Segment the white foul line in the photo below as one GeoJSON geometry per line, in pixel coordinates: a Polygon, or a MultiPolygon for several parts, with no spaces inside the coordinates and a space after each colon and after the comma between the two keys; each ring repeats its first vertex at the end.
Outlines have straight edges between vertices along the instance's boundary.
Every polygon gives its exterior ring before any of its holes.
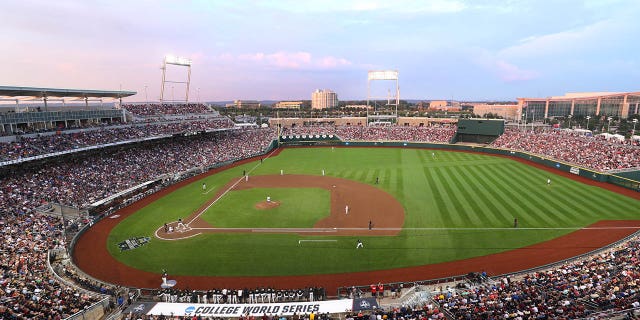
{"type": "Polygon", "coordinates": [[[335,239],[301,239],[297,241],[300,245],[302,242],[336,242],[339,240],[335,239]]]}
{"type": "MultiPolygon", "coordinates": [[[[232,189],[240,182],[245,179],[244,175],[243,177],[239,178],[235,183],[226,190],[212,202],[206,207],[195,215],[186,225],[189,226],[192,222],[198,218],[206,211],[225,195],[232,189]]],[[[257,168],[262,162],[263,161],[258,161],[256,165],[247,172],[247,176],[249,174],[257,168]]],[[[263,160],[269,158],[270,156],[275,150],[274,150],[266,156],[263,160]]],[[[213,187],[212,190],[214,189],[213,187]]]]}

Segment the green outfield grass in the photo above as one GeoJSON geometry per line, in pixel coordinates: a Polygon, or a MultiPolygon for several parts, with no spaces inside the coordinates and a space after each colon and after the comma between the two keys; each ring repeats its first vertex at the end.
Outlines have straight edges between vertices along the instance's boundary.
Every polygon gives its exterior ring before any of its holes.
{"type": "MultiPolygon", "coordinates": [[[[178,190],[146,207],[123,221],[110,233],[108,249],[121,262],[140,269],[157,272],[165,268],[178,275],[209,275],[224,276],[314,274],[388,269],[461,259],[509,250],[551,239],[600,220],[611,219],[636,219],[639,201],[595,187],[582,184],[509,159],[469,153],[394,148],[309,148],[284,150],[279,156],[233,168],[211,176],[178,190]],[[364,237],[365,250],[355,250],[356,236],[302,236],[290,234],[209,234],[178,241],[164,241],[153,238],[152,233],[164,223],[185,217],[208,201],[218,189],[233,179],[238,180],[245,169],[252,175],[278,174],[282,169],[288,174],[304,174],[321,175],[324,168],[326,175],[349,179],[373,185],[377,176],[381,182],[376,186],[395,196],[404,207],[406,214],[404,230],[395,237],[364,237]],[[120,252],[116,243],[137,236],[152,236],[152,242],[138,249],[120,252]],[[323,239],[336,241],[299,243],[300,239],[323,239]],[[514,216],[518,218],[520,229],[512,229],[514,216]],[[207,184],[207,192],[202,191],[202,182],[207,184]],[[548,177],[553,181],[549,187],[546,182],[548,177]]],[[[253,209],[253,204],[264,198],[265,190],[256,189],[229,192],[202,216],[217,227],[307,227],[328,214],[330,196],[315,189],[268,189],[273,198],[286,197],[288,205],[272,210],[262,211],[253,209]]]]}

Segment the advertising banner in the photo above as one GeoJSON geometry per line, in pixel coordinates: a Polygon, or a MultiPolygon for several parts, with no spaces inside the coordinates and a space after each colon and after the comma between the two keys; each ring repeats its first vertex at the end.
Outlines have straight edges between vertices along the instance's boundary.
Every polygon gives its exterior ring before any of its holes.
{"type": "Polygon", "coordinates": [[[291,315],[295,314],[324,313],[340,313],[352,309],[353,299],[338,300],[310,302],[273,303],[257,304],[204,304],[182,303],[157,303],[146,315],[150,315],[198,316],[217,317],[239,317],[247,314],[255,316],[260,316],[264,314],[291,315]]]}
{"type": "Polygon", "coordinates": [[[376,298],[372,297],[369,297],[365,298],[360,298],[354,299],[353,304],[352,310],[355,311],[365,311],[372,310],[378,308],[378,304],[376,298]]]}

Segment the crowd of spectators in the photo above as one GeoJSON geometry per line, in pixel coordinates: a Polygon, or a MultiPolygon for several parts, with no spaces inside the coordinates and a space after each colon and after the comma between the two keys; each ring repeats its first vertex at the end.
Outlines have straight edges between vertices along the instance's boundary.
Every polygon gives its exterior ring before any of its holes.
{"type": "Polygon", "coordinates": [[[527,274],[518,279],[504,278],[494,283],[487,283],[462,290],[442,292],[435,296],[435,300],[458,319],[498,319],[565,319],[586,318],[604,311],[620,311],[640,308],[640,237],[636,237],[614,248],[593,256],[544,271],[527,274]]]}
{"type": "MultiPolygon", "coordinates": [[[[50,274],[46,263],[48,249],[61,249],[66,241],[62,238],[63,223],[56,218],[38,214],[35,209],[50,201],[81,208],[95,201],[159,176],[183,171],[195,167],[211,165],[256,154],[264,150],[274,137],[274,132],[267,128],[254,130],[232,130],[200,135],[193,137],[178,137],[158,143],[137,145],[132,147],[117,149],[107,153],[89,155],[57,162],[51,162],[44,166],[22,168],[5,174],[0,180],[0,312],[0,318],[26,318],[65,317],[81,310],[98,299],[59,282],[50,274]]],[[[111,289],[77,275],[72,270],[65,270],[63,274],[81,286],[105,294],[114,293],[111,289]]]]}
{"type": "Polygon", "coordinates": [[[0,217],[0,319],[23,319],[27,318],[50,319],[60,319],[68,317],[100,299],[99,295],[91,295],[74,287],[66,285],[58,281],[52,276],[46,263],[48,250],[63,248],[62,231],[63,225],[59,218],[29,214],[20,214],[2,211],[0,217]]]}
{"type": "Polygon", "coordinates": [[[449,143],[454,136],[456,131],[456,126],[380,126],[341,126],[323,125],[321,126],[287,127],[282,130],[281,135],[336,135],[345,141],[355,141],[359,140],[366,141],[391,141],[424,142],[449,143]]]}
{"type": "Polygon", "coordinates": [[[0,161],[13,160],[75,149],[92,146],[146,138],[155,136],[229,128],[235,126],[229,118],[220,117],[199,120],[162,123],[153,123],[142,125],[132,125],[121,127],[105,127],[95,130],[85,130],[72,133],[67,133],[29,137],[19,136],[15,142],[8,142],[0,143],[0,161]]]}
{"type": "Polygon", "coordinates": [[[593,169],[599,171],[640,167],[640,146],[622,142],[615,139],[607,139],[602,136],[591,136],[567,131],[551,130],[530,131],[508,130],[491,144],[492,147],[527,152],[593,169]]]}
{"type": "Polygon", "coordinates": [[[108,122],[96,122],[84,121],[80,122],[70,121],[66,122],[64,125],[60,125],[56,127],[50,128],[39,127],[32,124],[22,124],[18,126],[13,132],[5,131],[0,132],[0,136],[21,135],[33,134],[38,133],[55,132],[59,132],[61,133],[65,131],[74,130],[96,128],[104,128],[106,127],[123,125],[124,124],[118,120],[120,119],[114,119],[114,121],[108,122]]]}
{"type": "Polygon", "coordinates": [[[157,143],[119,149],[107,153],[85,157],[71,158],[66,161],[39,167],[35,171],[29,168],[18,170],[0,180],[0,210],[9,210],[25,213],[33,213],[33,209],[44,202],[53,202],[76,207],[85,207],[91,203],[159,176],[188,170],[195,167],[205,167],[218,163],[241,158],[258,153],[265,149],[274,138],[273,131],[269,128],[253,130],[236,130],[207,134],[201,134],[194,137],[179,137],[157,143]]]}
{"type": "MultiPolygon", "coordinates": [[[[165,135],[229,128],[234,126],[233,122],[225,117],[198,119],[199,120],[161,123],[149,123],[142,125],[132,125],[117,127],[105,127],[94,130],[87,130],[70,133],[47,135],[40,135],[33,137],[18,137],[15,142],[0,142],[0,161],[14,160],[93,146],[165,135]]],[[[317,127],[311,126],[299,128],[287,128],[282,131],[282,135],[319,134],[331,134],[336,135],[347,141],[359,140],[382,141],[438,142],[443,143],[449,142],[455,133],[455,127],[449,126],[441,127],[437,126],[423,127],[373,127],[351,126],[327,126],[317,127]]]]}
{"type": "MultiPolygon", "coordinates": [[[[492,147],[528,152],[601,171],[640,167],[640,146],[598,136],[591,136],[559,130],[521,131],[509,129],[492,143],[492,147]]],[[[15,142],[0,142],[0,161],[12,160],[93,146],[164,135],[229,128],[234,126],[232,121],[225,117],[216,117],[188,121],[162,122],[112,127],[105,127],[89,130],[31,137],[18,136],[15,142]]],[[[320,126],[288,127],[282,129],[281,135],[335,135],[346,141],[397,141],[449,143],[455,134],[455,126],[400,127],[396,126],[340,126],[324,125],[320,126]]]]}
{"type": "Polygon", "coordinates": [[[417,306],[406,305],[394,306],[390,308],[381,308],[374,310],[371,312],[362,312],[350,313],[346,315],[346,320],[390,320],[394,319],[399,320],[411,320],[440,319],[444,319],[446,318],[444,313],[437,304],[431,303],[427,303],[417,306]]]}
{"type": "Polygon", "coordinates": [[[123,108],[137,116],[148,116],[171,115],[185,115],[202,114],[210,112],[212,111],[208,106],[199,103],[179,104],[158,104],[154,103],[152,104],[128,104],[122,105],[123,108]]]}

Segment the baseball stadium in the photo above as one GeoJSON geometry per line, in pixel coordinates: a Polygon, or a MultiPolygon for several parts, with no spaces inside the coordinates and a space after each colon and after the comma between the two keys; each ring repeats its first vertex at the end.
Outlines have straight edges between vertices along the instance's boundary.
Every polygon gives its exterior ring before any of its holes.
{"type": "MultiPolygon", "coordinates": [[[[318,118],[271,117],[262,123],[242,123],[204,103],[122,103],[122,99],[136,92],[19,87],[0,87],[0,95],[14,99],[42,99],[44,111],[1,114],[5,136],[2,143],[3,260],[5,269],[28,274],[37,282],[5,286],[3,303],[16,305],[23,316],[38,318],[50,313],[26,302],[55,294],[67,301],[59,311],[60,318],[81,319],[176,316],[181,317],[239,318],[275,314],[286,316],[317,314],[324,318],[363,317],[366,312],[456,319],[471,314],[493,315],[535,309],[548,317],[586,318],[593,315],[614,316],[638,308],[640,149],[635,134],[621,140],[587,130],[576,130],[543,123],[509,122],[502,119],[403,117],[392,107],[361,116],[328,115],[318,118]],[[77,97],[85,102],[73,110],[56,110],[45,97],[77,97]],[[113,99],[113,107],[90,108],[92,99],[113,99]]],[[[628,106],[640,93],[622,93],[619,108],[594,109],[593,121],[582,117],[587,129],[608,124],[605,119],[623,110],[637,119],[637,110],[628,106]]],[[[519,104],[518,114],[527,115],[527,104],[519,104]]]]}

